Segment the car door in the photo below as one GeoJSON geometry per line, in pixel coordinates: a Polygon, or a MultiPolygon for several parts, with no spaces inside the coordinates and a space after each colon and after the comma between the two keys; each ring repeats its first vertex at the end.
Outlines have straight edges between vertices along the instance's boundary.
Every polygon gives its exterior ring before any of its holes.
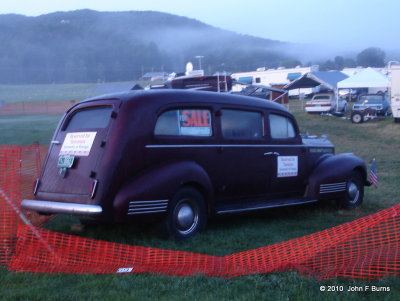
{"type": "Polygon", "coordinates": [[[264,197],[269,188],[270,182],[270,173],[272,161],[266,160],[264,154],[267,150],[265,143],[264,114],[262,111],[226,108],[220,111],[220,126],[221,144],[219,147],[217,158],[218,165],[217,176],[214,180],[219,198],[224,202],[230,203],[235,200],[239,200],[247,202],[264,197]]]}
{"type": "Polygon", "coordinates": [[[113,111],[118,107],[115,101],[111,103],[107,102],[98,102],[94,104],[79,107],[68,114],[58,129],[51,144],[46,162],[41,177],[38,193],[55,194],[59,196],[72,195],[80,196],[81,201],[89,196],[93,190],[93,184],[97,176],[98,165],[104,150],[112,118],[113,111]]]}
{"type": "Polygon", "coordinates": [[[269,194],[276,197],[291,197],[304,195],[306,184],[306,148],[302,145],[296,124],[293,119],[288,116],[276,113],[270,113],[268,117],[268,128],[270,139],[269,148],[265,155],[272,169],[271,178],[271,184],[269,194]]]}

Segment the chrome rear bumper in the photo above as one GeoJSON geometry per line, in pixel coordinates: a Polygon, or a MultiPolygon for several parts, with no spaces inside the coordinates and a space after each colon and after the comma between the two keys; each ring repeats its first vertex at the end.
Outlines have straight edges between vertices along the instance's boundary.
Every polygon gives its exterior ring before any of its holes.
{"type": "Polygon", "coordinates": [[[92,215],[90,216],[100,215],[102,212],[102,207],[97,205],[93,205],[70,203],[57,202],[38,200],[22,200],[21,205],[22,208],[29,210],[46,213],[60,213],[82,215],[92,215]]]}

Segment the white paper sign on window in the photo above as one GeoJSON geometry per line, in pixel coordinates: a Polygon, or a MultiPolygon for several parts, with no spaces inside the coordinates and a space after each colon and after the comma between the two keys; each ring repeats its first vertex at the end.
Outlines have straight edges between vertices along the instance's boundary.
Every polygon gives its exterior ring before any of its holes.
{"type": "Polygon", "coordinates": [[[68,133],[65,138],[62,146],[59,155],[66,155],[85,156],[89,156],[94,140],[96,136],[96,132],[76,132],[74,133],[68,133]]]}
{"type": "Polygon", "coordinates": [[[294,177],[298,175],[298,157],[296,156],[278,156],[277,159],[278,159],[277,166],[277,177],[294,177]]]}

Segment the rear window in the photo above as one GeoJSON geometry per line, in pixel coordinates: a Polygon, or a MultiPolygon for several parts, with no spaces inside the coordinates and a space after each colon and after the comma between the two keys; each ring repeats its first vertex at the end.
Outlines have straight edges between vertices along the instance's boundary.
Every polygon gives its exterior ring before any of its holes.
{"type": "Polygon", "coordinates": [[[331,96],[327,95],[318,95],[320,96],[315,96],[313,100],[330,100],[331,98],[331,96]]]}
{"type": "Polygon", "coordinates": [[[173,110],[167,111],[161,114],[157,120],[156,126],[154,131],[155,135],[166,135],[189,136],[212,136],[211,114],[210,110],[204,109],[180,109],[178,110],[173,110]]]}
{"type": "Polygon", "coordinates": [[[68,131],[88,129],[105,128],[107,127],[111,116],[112,107],[101,107],[95,108],[85,109],[75,112],[68,122],[64,129],[68,131]]]}

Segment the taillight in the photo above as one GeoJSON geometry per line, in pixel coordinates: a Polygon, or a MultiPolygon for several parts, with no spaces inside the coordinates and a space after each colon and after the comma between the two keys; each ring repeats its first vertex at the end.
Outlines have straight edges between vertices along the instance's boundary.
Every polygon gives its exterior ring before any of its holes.
{"type": "Polygon", "coordinates": [[[90,191],[91,191],[90,195],[92,199],[94,198],[98,185],[99,181],[96,179],[94,180],[93,180],[91,184],[91,188],[90,191]]]}

